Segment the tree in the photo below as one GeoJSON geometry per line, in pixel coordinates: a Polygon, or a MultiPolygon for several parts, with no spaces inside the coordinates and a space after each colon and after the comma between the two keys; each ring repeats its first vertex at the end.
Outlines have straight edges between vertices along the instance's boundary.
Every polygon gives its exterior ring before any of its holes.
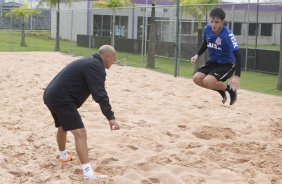
{"type": "MultiPolygon", "coordinates": [[[[148,54],[147,59],[147,63],[146,67],[154,69],[155,67],[155,56],[156,38],[156,27],[155,14],[155,10],[156,0],[152,0],[151,21],[150,19],[150,28],[149,33],[150,31],[149,39],[148,54]]],[[[146,37],[145,40],[146,42],[146,37]]]]}
{"type": "Polygon", "coordinates": [[[19,18],[21,21],[21,41],[20,45],[21,47],[25,47],[27,46],[25,38],[25,21],[30,15],[34,16],[39,14],[39,11],[30,9],[28,9],[29,7],[29,3],[25,4],[16,9],[14,9],[4,15],[7,17],[12,17],[19,18]]]}
{"type": "Polygon", "coordinates": [[[113,12],[112,21],[112,25],[111,44],[114,48],[115,42],[115,20],[116,8],[121,7],[127,6],[130,5],[130,1],[128,0],[98,0],[97,2],[93,3],[93,6],[102,7],[111,8],[113,12]]]}
{"type": "MultiPolygon", "coordinates": [[[[202,41],[202,34],[203,30],[202,25],[202,18],[206,16],[208,12],[212,9],[213,5],[212,7],[213,4],[217,4],[221,2],[221,0],[180,0],[180,2],[183,7],[182,9],[183,13],[189,14],[193,16],[198,22],[198,34],[197,39],[198,49],[201,45],[202,41]],[[203,4],[211,4],[210,6],[208,5],[200,5],[203,4]]],[[[202,65],[203,65],[204,60],[202,58],[201,61],[197,63],[195,67],[195,71],[202,65]]]]}
{"type": "Polygon", "coordinates": [[[280,36],[280,58],[279,69],[279,73],[277,87],[278,90],[282,91],[282,17],[281,17],[280,36]]]}
{"type": "MultiPolygon", "coordinates": [[[[50,6],[52,7],[56,7],[57,5],[56,20],[56,40],[55,49],[53,50],[58,51],[60,51],[60,6],[61,0],[40,0],[39,2],[39,6],[45,3],[46,3],[50,6]]],[[[71,4],[72,0],[65,0],[62,2],[66,2],[69,6],[71,4]]]]}

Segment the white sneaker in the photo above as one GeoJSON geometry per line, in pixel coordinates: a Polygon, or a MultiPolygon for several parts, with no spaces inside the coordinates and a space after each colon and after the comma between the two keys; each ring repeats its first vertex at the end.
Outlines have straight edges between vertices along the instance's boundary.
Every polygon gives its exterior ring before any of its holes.
{"type": "Polygon", "coordinates": [[[84,175],[84,179],[85,181],[89,181],[103,179],[108,178],[108,175],[103,175],[99,173],[95,172],[94,173],[94,174],[90,176],[88,176],[84,175]]]}

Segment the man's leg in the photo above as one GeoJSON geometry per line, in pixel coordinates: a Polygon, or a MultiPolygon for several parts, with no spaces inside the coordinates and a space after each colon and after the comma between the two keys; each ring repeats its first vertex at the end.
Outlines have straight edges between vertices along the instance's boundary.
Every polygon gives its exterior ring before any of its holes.
{"type": "Polygon", "coordinates": [[[229,85],[228,85],[221,81],[218,81],[215,77],[211,75],[206,75],[208,76],[204,78],[203,83],[203,84],[206,88],[215,90],[220,91],[228,91],[230,95],[230,105],[232,105],[236,102],[237,98],[237,94],[236,91],[232,90],[229,85]]]}
{"type": "Polygon", "coordinates": [[[210,89],[216,90],[225,91],[227,87],[227,84],[223,83],[225,82],[219,81],[215,78],[215,77],[211,75],[207,75],[203,80],[203,84],[205,88],[210,89]]]}
{"type": "Polygon", "coordinates": [[[73,133],[75,140],[76,151],[79,157],[81,163],[84,177],[85,180],[94,180],[102,178],[106,178],[109,176],[105,175],[102,175],[98,173],[94,172],[90,164],[88,156],[87,137],[86,131],[85,128],[81,128],[79,129],[71,130],[72,134],[73,133]]]}
{"type": "Polygon", "coordinates": [[[60,151],[59,158],[61,162],[65,162],[73,160],[75,158],[72,156],[67,154],[66,147],[67,135],[67,131],[64,131],[62,127],[60,127],[62,126],[58,127],[57,133],[57,137],[56,137],[59,150],[60,151]]]}
{"type": "Polygon", "coordinates": [[[87,142],[87,136],[85,128],[81,128],[79,129],[71,130],[72,134],[73,134],[75,139],[75,143],[76,151],[80,160],[81,164],[84,164],[89,163],[88,153],[87,142]]]}
{"type": "Polygon", "coordinates": [[[204,87],[205,87],[203,83],[203,81],[206,76],[205,74],[200,72],[196,72],[193,76],[193,82],[199,86],[204,87]]]}
{"type": "Polygon", "coordinates": [[[222,102],[224,105],[227,100],[227,97],[225,91],[221,90],[214,90],[216,91],[221,95],[222,99],[222,102]]]}
{"type": "Polygon", "coordinates": [[[63,151],[67,148],[66,147],[67,131],[64,131],[62,127],[60,127],[62,126],[58,127],[57,134],[57,138],[56,136],[58,147],[59,147],[59,151],[63,151]]]}
{"type": "MultiPolygon", "coordinates": [[[[204,78],[205,80],[206,76],[204,73],[198,72],[193,76],[193,79],[194,83],[202,87],[207,88],[204,83],[204,78]]],[[[213,89],[216,91],[222,96],[222,103],[224,104],[226,102],[227,98],[225,93],[224,90],[219,90],[213,89]]],[[[208,89],[210,89],[209,87],[208,89]]]]}
{"type": "Polygon", "coordinates": [[[93,170],[90,164],[88,156],[87,137],[86,131],[85,128],[78,128],[80,129],[71,130],[72,134],[74,135],[75,141],[76,152],[77,152],[79,158],[82,165],[83,175],[85,180],[92,180],[99,179],[99,176],[95,175],[93,170]]]}

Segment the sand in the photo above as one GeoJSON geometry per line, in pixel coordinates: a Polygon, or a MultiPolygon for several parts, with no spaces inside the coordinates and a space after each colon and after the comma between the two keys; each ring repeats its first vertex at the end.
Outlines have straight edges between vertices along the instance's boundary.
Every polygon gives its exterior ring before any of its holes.
{"type": "MultiPolygon", "coordinates": [[[[239,91],[238,100],[234,106],[222,105],[220,97],[217,93],[196,86],[191,79],[179,78],[144,69],[118,65],[114,65],[107,72],[106,86],[114,112],[121,127],[119,131],[110,131],[108,122],[101,112],[98,104],[89,98],[79,110],[84,121],[88,136],[89,155],[93,169],[98,172],[110,175],[109,179],[92,183],[131,184],[191,184],[195,183],[222,184],[230,183],[235,184],[247,183],[252,184],[277,184],[282,182],[282,98],[243,90],[239,91]]],[[[0,134],[0,181],[5,184],[24,183],[47,183],[51,184],[84,183],[81,175],[82,171],[78,159],[72,162],[60,165],[56,159],[58,152],[55,138],[56,132],[52,118],[42,99],[43,90],[52,78],[67,64],[78,57],[52,52],[0,52],[1,79],[0,84],[1,103],[0,134]]],[[[76,156],[73,136],[69,132],[67,146],[68,151],[76,156]]]]}

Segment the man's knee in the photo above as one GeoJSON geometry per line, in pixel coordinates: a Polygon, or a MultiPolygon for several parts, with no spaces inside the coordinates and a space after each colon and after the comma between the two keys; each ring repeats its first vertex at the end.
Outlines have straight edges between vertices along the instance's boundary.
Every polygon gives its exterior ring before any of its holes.
{"type": "Polygon", "coordinates": [[[207,75],[207,77],[203,79],[203,83],[206,88],[210,89],[214,89],[215,84],[217,81],[214,77],[209,75],[208,77],[207,75]]]}
{"type": "Polygon", "coordinates": [[[205,77],[205,75],[201,73],[198,72],[194,74],[192,80],[193,78],[193,82],[198,85],[202,86],[203,85],[203,81],[205,77]]]}
{"type": "Polygon", "coordinates": [[[194,73],[192,80],[193,78],[193,82],[196,84],[198,84],[202,82],[203,78],[199,77],[199,75],[195,74],[194,73]]]}
{"type": "Polygon", "coordinates": [[[74,135],[75,139],[86,139],[87,137],[86,131],[85,128],[81,128],[79,129],[71,130],[72,134],[74,135]]]}

